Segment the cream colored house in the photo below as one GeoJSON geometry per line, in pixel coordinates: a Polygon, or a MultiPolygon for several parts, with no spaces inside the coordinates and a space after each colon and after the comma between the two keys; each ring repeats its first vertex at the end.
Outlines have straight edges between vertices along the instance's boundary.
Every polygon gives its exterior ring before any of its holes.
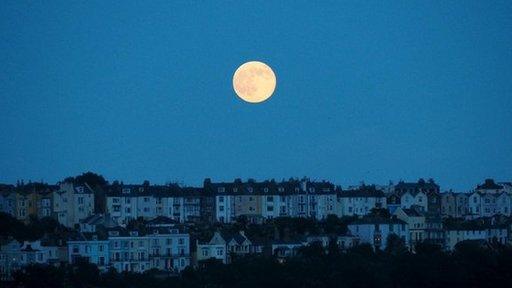
{"type": "Polygon", "coordinates": [[[426,222],[426,218],[424,213],[417,207],[413,206],[414,207],[408,209],[400,207],[395,210],[394,215],[399,219],[407,223],[409,228],[410,237],[410,241],[409,246],[414,250],[415,245],[423,241],[427,238],[425,234],[426,222]]]}
{"type": "Polygon", "coordinates": [[[86,184],[84,185],[76,186],[71,183],[61,183],[59,189],[53,193],[53,210],[59,222],[65,226],[72,227],[76,224],[79,224],[80,220],[84,219],[93,214],[94,212],[94,194],[92,188],[86,184]]]}

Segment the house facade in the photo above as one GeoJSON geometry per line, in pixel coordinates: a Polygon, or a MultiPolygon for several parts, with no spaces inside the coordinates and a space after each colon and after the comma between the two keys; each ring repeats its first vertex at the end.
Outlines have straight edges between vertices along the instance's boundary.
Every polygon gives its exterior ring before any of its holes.
{"type": "Polygon", "coordinates": [[[67,227],[72,227],[81,220],[86,218],[94,213],[94,194],[92,188],[86,184],[77,186],[71,183],[64,182],[60,184],[59,189],[52,193],[53,203],[52,201],[54,215],[61,224],[67,227]]]}
{"type": "Polygon", "coordinates": [[[39,264],[50,265],[60,261],[59,247],[45,245],[40,241],[31,241],[33,242],[26,241],[22,243],[15,240],[11,240],[1,244],[0,247],[0,280],[10,280],[13,272],[31,264],[39,264]]]}
{"type": "Polygon", "coordinates": [[[100,239],[95,235],[90,235],[87,239],[83,234],[80,238],[67,241],[68,249],[68,262],[72,264],[83,262],[94,264],[102,271],[107,271],[110,266],[109,241],[106,239],[100,239]]]}
{"type": "Polygon", "coordinates": [[[463,218],[467,216],[470,212],[469,205],[469,193],[454,193],[456,192],[449,192],[441,193],[441,215],[444,217],[463,218]]]}
{"type": "Polygon", "coordinates": [[[371,217],[367,216],[357,220],[349,224],[348,228],[351,234],[358,237],[361,243],[368,243],[375,249],[386,249],[388,237],[392,234],[394,234],[403,240],[404,244],[408,246],[410,242],[410,234],[408,225],[405,221],[395,218],[387,218],[371,217]]]}
{"type": "Polygon", "coordinates": [[[361,188],[360,190],[342,191],[338,192],[337,196],[337,200],[336,215],[340,217],[347,216],[362,216],[370,214],[371,210],[375,208],[387,209],[387,201],[386,197],[383,192],[372,188],[361,188]]]}

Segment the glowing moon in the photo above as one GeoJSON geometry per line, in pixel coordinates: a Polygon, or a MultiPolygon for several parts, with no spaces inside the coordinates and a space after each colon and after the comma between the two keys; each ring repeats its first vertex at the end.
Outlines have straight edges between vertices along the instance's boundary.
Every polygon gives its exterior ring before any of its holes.
{"type": "Polygon", "coordinates": [[[276,77],[272,69],[264,63],[257,61],[252,61],[242,64],[235,72],[233,78],[233,87],[237,95],[243,100],[250,103],[260,103],[271,97],[276,87],[276,77]]]}

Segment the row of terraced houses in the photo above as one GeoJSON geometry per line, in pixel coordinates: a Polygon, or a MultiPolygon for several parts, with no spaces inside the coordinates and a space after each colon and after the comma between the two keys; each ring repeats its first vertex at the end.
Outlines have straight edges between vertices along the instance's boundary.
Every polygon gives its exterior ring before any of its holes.
{"type": "Polygon", "coordinates": [[[309,217],[322,220],[331,214],[340,216],[368,215],[373,208],[385,208],[393,212],[398,207],[407,209],[413,206],[429,213],[447,216],[469,218],[487,217],[499,214],[509,216],[512,212],[512,184],[507,182],[496,183],[489,178],[472,192],[450,192],[440,193],[440,188],[434,181],[400,182],[395,185],[379,186],[359,186],[344,190],[327,181],[316,181],[292,179],[287,181],[253,181],[213,182],[206,178],[203,187],[180,187],[176,185],[111,185],[104,187],[92,187],[87,184],[77,185],[70,183],[62,183],[55,185],[28,184],[21,187],[5,185],[0,186],[0,211],[12,215],[21,221],[28,221],[31,215],[41,217],[49,216],[54,217],[65,226],[73,227],[89,216],[100,213],[108,213],[121,225],[127,224],[130,220],[138,218],[151,219],[160,216],[165,216],[180,222],[193,221],[203,221],[229,223],[241,216],[247,217],[252,221],[260,221],[277,217],[309,217]]]}

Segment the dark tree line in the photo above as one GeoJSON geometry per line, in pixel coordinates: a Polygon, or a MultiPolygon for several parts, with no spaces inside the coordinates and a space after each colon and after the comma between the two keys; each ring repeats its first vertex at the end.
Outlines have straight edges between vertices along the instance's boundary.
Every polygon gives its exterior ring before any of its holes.
{"type": "Polygon", "coordinates": [[[69,232],[69,229],[60,224],[56,219],[49,217],[39,218],[31,216],[28,223],[26,224],[20,221],[8,214],[0,212],[0,239],[7,239],[12,238],[20,241],[34,241],[40,239],[46,234],[50,234],[62,238],[69,232]]]}
{"type": "Polygon", "coordinates": [[[330,247],[327,251],[315,245],[303,249],[299,256],[290,259],[284,263],[280,263],[273,258],[257,257],[240,258],[234,263],[226,265],[211,261],[197,269],[189,268],[176,277],[162,277],[158,271],[150,271],[142,274],[128,273],[118,273],[112,270],[102,275],[94,265],[84,263],[77,266],[55,267],[30,266],[23,272],[16,273],[14,282],[5,287],[113,287],[149,287],[153,288],[166,287],[312,287],[497,287],[512,287],[512,248],[502,247],[491,249],[468,243],[458,245],[454,252],[447,253],[432,245],[424,244],[417,247],[417,253],[413,254],[399,248],[402,244],[396,243],[395,247],[377,253],[368,245],[361,245],[346,252],[339,252],[336,247],[330,247]]]}

